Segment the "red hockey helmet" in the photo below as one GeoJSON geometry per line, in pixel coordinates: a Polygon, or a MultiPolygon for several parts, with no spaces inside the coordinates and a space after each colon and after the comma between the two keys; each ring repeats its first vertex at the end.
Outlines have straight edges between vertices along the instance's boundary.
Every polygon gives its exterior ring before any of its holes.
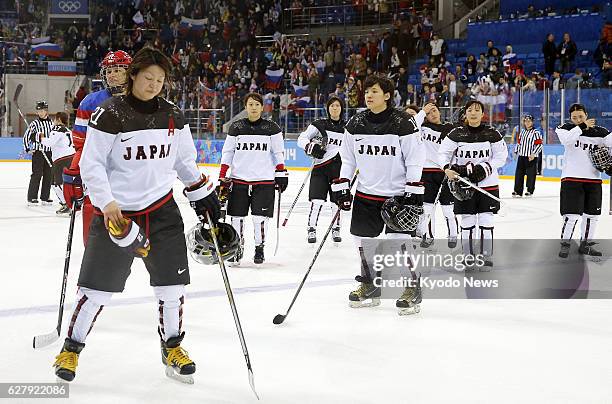
{"type": "Polygon", "coordinates": [[[120,50],[115,51],[109,51],[101,62],[101,67],[100,74],[105,88],[106,88],[113,94],[117,94],[122,92],[125,90],[127,83],[127,70],[132,61],[131,57],[127,52],[120,50]],[[114,83],[111,85],[108,79],[108,73],[110,70],[116,68],[124,68],[126,72],[125,82],[120,84],[114,83]]]}

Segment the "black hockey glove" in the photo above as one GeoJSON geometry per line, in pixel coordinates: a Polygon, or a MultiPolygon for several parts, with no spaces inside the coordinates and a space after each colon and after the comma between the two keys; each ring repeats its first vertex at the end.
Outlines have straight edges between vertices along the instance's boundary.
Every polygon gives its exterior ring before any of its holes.
{"type": "Polygon", "coordinates": [[[401,201],[402,204],[405,205],[419,206],[423,206],[424,200],[424,195],[422,194],[415,194],[405,193],[401,201]]]}
{"type": "Polygon", "coordinates": [[[612,177],[612,166],[610,166],[603,171],[608,175],[612,177]]]}
{"type": "Polygon", "coordinates": [[[225,204],[227,201],[232,188],[233,183],[231,179],[227,178],[220,178],[219,180],[219,184],[216,188],[216,192],[218,196],[218,198],[221,204],[225,204]]]}
{"type": "Polygon", "coordinates": [[[482,181],[487,178],[489,174],[483,165],[479,164],[475,165],[469,164],[467,167],[467,177],[471,182],[476,183],[482,181]]]}
{"type": "Polygon", "coordinates": [[[331,189],[332,191],[332,197],[334,201],[340,209],[347,211],[351,209],[352,200],[352,196],[350,190],[350,181],[345,178],[337,178],[332,181],[331,189]]]}
{"type": "Polygon", "coordinates": [[[322,159],[324,156],[326,152],[325,148],[318,142],[314,142],[312,141],[306,145],[305,149],[305,153],[310,156],[317,159],[322,159]]]}
{"type": "Polygon", "coordinates": [[[201,180],[192,186],[185,188],[183,192],[190,202],[190,206],[193,208],[197,215],[199,220],[203,223],[207,223],[206,213],[207,211],[213,223],[211,225],[218,223],[221,213],[221,206],[215,190],[214,184],[208,180],[208,177],[202,176],[201,180]]]}
{"type": "Polygon", "coordinates": [[[468,169],[466,165],[462,165],[454,164],[450,166],[449,169],[455,172],[460,176],[466,178],[468,175],[468,169]]]}
{"type": "Polygon", "coordinates": [[[287,170],[283,168],[284,169],[277,169],[275,173],[275,188],[278,189],[281,193],[285,191],[287,189],[288,185],[288,174],[287,170]]]}

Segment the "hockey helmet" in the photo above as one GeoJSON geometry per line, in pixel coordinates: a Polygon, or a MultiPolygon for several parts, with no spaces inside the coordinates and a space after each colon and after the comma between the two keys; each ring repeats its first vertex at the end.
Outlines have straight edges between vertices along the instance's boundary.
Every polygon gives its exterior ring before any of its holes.
{"type": "Polygon", "coordinates": [[[399,231],[403,232],[416,230],[420,221],[420,217],[424,212],[422,206],[405,204],[403,196],[396,196],[385,200],[381,208],[381,216],[385,224],[394,231],[399,231]]]}
{"type": "Polygon", "coordinates": [[[612,157],[608,149],[604,146],[600,146],[598,147],[594,147],[589,150],[589,156],[594,168],[601,172],[608,170],[612,165],[612,157]]]}
{"type": "Polygon", "coordinates": [[[40,100],[36,102],[36,110],[48,110],[48,104],[47,102],[43,100],[40,100]]]}
{"type": "Polygon", "coordinates": [[[104,87],[109,90],[113,94],[117,94],[122,92],[125,90],[127,83],[127,70],[132,61],[131,56],[127,52],[120,50],[115,51],[109,51],[105,56],[100,65],[101,66],[100,75],[102,79],[104,87]],[[122,68],[126,69],[126,82],[122,84],[111,86],[109,83],[107,75],[112,68],[122,68]]]}
{"type": "Polygon", "coordinates": [[[458,180],[449,180],[448,183],[449,189],[451,193],[456,199],[460,201],[464,201],[470,199],[474,194],[475,190],[468,185],[458,180]]]}
{"type": "MultiPolygon", "coordinates": [[[[198,262],[207,265],[213,265],[218,263],[218,259],[213,240],[210,233],[210,229],[206,228],[203,224],[199,223],[188,232],[186,237],[187,247],[193,259],[198,262]]],[[[228,260],[236,256],[239,252],[241,247],[239,235],[231,225],[220,221],[214,229],[218,244],[220,253],[224,261],[228,260]]]]}

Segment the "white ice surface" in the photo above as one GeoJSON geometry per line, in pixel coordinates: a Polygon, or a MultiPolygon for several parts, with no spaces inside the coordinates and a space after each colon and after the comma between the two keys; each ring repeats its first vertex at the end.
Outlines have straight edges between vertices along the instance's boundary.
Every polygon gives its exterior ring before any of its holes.
{"type": "MultiPolygon", "coordinates": [[[[349,309],[346,296],[354,287],[353,277],[359,273],[358,260],[346,225],[342,229],[344,240],[340,246],[326,245],[289,317],[281,327],[271,324],[274,315],[285,311],[315,251],[305,243],[308,204],[303,194],[287,226],[282,230],[279,254],[273,258],[275,221],[271,222],[264,266],[252,265],[252,229],[247,219],[247,248],[242,267],[228,269],[254,370],[256,385],[263,403],[612,403],[612,302],[607,300],[425,300],[419,315],[398,317],[393,301],[384,301],[377,309],[349,309]]],[[[49,402],[94,403],[256,403],[249,386],[245,364],[218,268],[191,263],[191,278],[184,310],[185,347],[198,366],[194,386],[183,385],[165,377],[160,358],[157,328],[157,307],[144,265],[136,260],[126,287],[100,315],[80,357],[77,377],[70,387],[70,399],[49,402]]],[[[0,163],[0,259],[2,275],[0,290],[0,382],[55,382],[51,366],[61,342],[37,351],[32,349],[32,336],[54,330],[69,219],[54,216],[55,207],[27,208],[25,203],[30,164],[0,163]]],[[[496,236],[510,238],[557,238],[560,232],[557,182],[538,182],[534,199],[511,200],[511,181],[502,181],[502,196],[508,203],[505,215],[497,217],[496,236]]],[[[83,247],[80,215],[76,223],[63,332],[69,323],[83,247]]],[[[282,198],[283,218],[306,172],[291,171],[289,188],[282,198]]],[[[197,220],[180,192],[175,192],[187,229],[197,220]]],[[[599,223],[598,237],[612,238],[612,219],[605,214],[599,223]]],[[[319,237],[331,219],[331,209],[326,209],[319,222],[319,237]]],[[[604,213],[608,210],[608,186],[604,186],[604,213]]],[[[442,215],[439,211],[438,234],[444,234],[442,215]]],[[[350,215],[342,215],[348,225],[350,215]]],[[[9,403],[30,401],[13,399],[9,403]]]]}

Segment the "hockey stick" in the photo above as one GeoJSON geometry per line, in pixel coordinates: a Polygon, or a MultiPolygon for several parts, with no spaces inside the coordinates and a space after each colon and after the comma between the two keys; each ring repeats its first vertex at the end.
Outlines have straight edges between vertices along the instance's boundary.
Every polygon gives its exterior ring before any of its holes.
{"type": "Polygon", "coordinates": [[[460,176],[457,175],[456,178],[460,181],[468,185],[474,189],[478,191],[496,201],[505,206],[506,202],[497,197],[493,195],[487,191],[474,184],[460,176]]]}
{"type": "Polygon", "coordinates": [[[307,174],[289,210],[288,211],[286,216],[283,222],[282,226],[285,227],[292,212],[298,200],[300,195],[306,184],[312,172],[314,166],[314,162],[309,169],[307,174]]]}
{"type": "MultiPolygon", "coordinates": [[[[17,85],[15,93],[13,98],[13,102],[14,102],[19,115],[24,122],[27,128],[29,124],[26,119],[21,110],[18,103],[18,99],[22,90],[23,86],[21,83],[17,85]]],[[[40,150],[49,167],[52,167],[52,164],[44,151],[40,150]]]]}
{"type": "Polygon", "coordinates": [[[244,336],[238,314],[230,283],[220,251],[216,235],[208,212],[206,212],[206,218],[209,224],[211,224],[209,229],[211,237],[213,241],[224,283],[226,291],[228,297],[234,320],[240,341],[245,359],[248,372],[249,383],[251,388],[258,400],[260,399],[255,389],[253,373],[249,355],[244,336]]]}
{"type": "Polygon", "coordinates": [[[60,336],[63,317],[64,305],[70,260],[74,226],[77,209],[73,207],[70,219],[69,230],[66,250],[63,277],[60,298],[57,325],[55,330],[50,333],[36,336],[33,339],[33,348],[35,349],[47,346],[58,340],[60,336]]]}
{"type": "MultiPolygon", "coordinates": [[[[277,314],[273,319],[273,323],[277,325],[282,324],[288,315],[305,283],[306,280],[315,263],[322,248],[334,225],[338,219],[341,213],[339,206],[319,245],[312,260],[287,310],[285,314],[277,314]]],[[[357,178],[357,174],[355,174],[350,184],[351,189],[354,183],[355,183],[357,178]]]]}
{"type": "Polygon", "coordinates": [[[281,197],[282,193],[280,189],[279,188],[278,195],[277,215],[276,234],[276,243],[274,252],[274,256],[276,256],[278,249],[279,245],[280,233],[280,219],[281,201],[281,197]]]}

